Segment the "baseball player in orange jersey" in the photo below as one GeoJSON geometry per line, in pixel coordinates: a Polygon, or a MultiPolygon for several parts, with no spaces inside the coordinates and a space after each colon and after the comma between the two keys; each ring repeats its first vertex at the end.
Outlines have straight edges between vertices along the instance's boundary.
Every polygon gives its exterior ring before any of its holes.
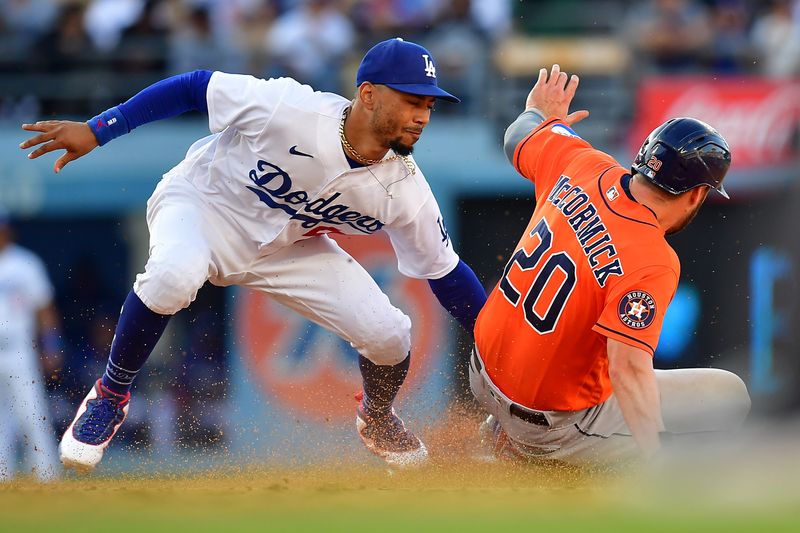
{"type": "Polygon", "coordinates": [[[676,290],[680,274],[679,259],[663,237],[687,227],[712,188],[727,197],[722,182],[732,159],[726,142],[713,128],[696,119],[672,119],[652,132],[630,169],[625,167],[578,136],[570,126],[588,116],[588,111],[567,112],[580,81],[554,65],[550,73],[542,68],[522,114],[505,132],[505,150],[515,169],[535,184],[536,206],[531,221],[480,314],[475,329],[476,344],[470,364],[471,390],[490,415],[483,427],[499,456],[551,458],[573,462],[618,460],[638,455],[648,457],[659,449],[664,432],[675,434],[725,430],[737,427],[749,412],[750,400],[745,385],[735,374],[719,369],[654,370],[652,361],[666,310],[676,290]]]}

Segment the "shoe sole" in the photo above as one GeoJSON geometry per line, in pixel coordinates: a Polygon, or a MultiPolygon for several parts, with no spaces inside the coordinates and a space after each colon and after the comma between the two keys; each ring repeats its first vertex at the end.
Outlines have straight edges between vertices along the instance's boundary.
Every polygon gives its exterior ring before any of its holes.
{"type": "Polygon", "coordinates": [[[89,473],[93,471],[96,465],[89,465],[61,456],[60,461],[64,468],[72,470],[79,474],[85,474],[89,473]]]}
{"type": "Polygon", "coordinates": [[[418,439],[420,443],[420,447],[418,449],[406,452],[393,452],[384,450],[376,446],[373,440],[365,437],[361,431],[366,427],[366,423],[358,415],[356,418],[356,427],[360,438],[368,450],[385,461],[390,466],[402,469],[411,469],[420,467],[424,465],[428,462],[429,457],[427,449],[422,441],[418,439]]]}
{"type": "Polygon", "coordinates": [[[69,427],[63,436],[59,446],[59,458],[61,463],[65,468],[74,470],[79,473],[87,473],[92,471],[99,463],[103,458],[105,446],[95,446],[82,443],[73,437],[71,435],[73,423],[69,427]],[[71,449],[67,452],[65,448],[71,449]]]}

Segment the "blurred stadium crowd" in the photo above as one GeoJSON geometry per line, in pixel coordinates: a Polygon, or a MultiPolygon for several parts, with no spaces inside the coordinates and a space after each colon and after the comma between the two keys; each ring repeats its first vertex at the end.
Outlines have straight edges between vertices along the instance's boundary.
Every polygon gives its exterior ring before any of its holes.
{"type": "Polygon", "coordinates": [[[655,71],[667,73],[715,72],[721,74],[755,73],[784,78],[800,73],[800,3],[795,0],[558,0],[0,0],[0,69],[3,100],[1,116],[7,118],[52,113],[85,115],[129,97],[131,92],[165,76],[198,68],[249,73],[263,77],[289,75],[323,90],[351,93],[351,69],[371,43],[399,34],[426,45],[438,60],[441,81],[456,85],[468,104],[447,110],[454,113],[484,113],[495,95],[490,80],[493,74],[508,77],[529,74],[540,65],[534,60],[543,55],[564,56],[563,51],[591,37],[595,52],[573,61],[574,72],[630,78],[655,71]],[[535,46],[535,56],[515,59],[515,55],[531,51],[525,44],[535,46]]]}
{"type": "MultiPolygon", "coordinates": [[[[199,68],[251,74],[262,77],[289,75],[318,89],[351,94],[355,67],[366,49],[379,40],[398,35],[425,45],[437,58],[439,83],[464,99],[462,106],[441,106],[441,115],[491,120],[500,130],[517,115],[539,67],[555,62],[582,76],[582,88],[575,106],[591,108],[594,119],[587,134],[600,147],[618,146],[633,114],[631,103],[639,78],[655,74],[755,75],[788,79],[800,75],[800,0],[108,0],[0,0],[0,123],[13,124],[49,116],[87,118],[130,97],[134,92],[166,76],[199,68]]],[[[128,438],[140,443],[153,440],[152,432],[205,444],[218,442],[223,422],[213,404],[225,398],[226,362],[223,295],[207,289],[205,303],[182,312],[180,354],[151,361],[144,371],[160,375],[160,379],[145,378],[163,415],[127,425],[128,438]],[[199,420],[176,425],[187,434],[174,436],[171,422],[179,412],[192,412],[199,420]]],[[[64,401],[54,402],[55,424],[61,430],[90,380],[102,374],[119,305],[128,289],[99,272],[90,257],[69,272],[68,280],[56,287],[63,318],[64,359],[61,371],[51,375],[50,390],[64,401]]],[[[117,257],[123,269],[128,257],[117,257]]],[[[122,235],[113,245],[125,246],[122,235]]]]}

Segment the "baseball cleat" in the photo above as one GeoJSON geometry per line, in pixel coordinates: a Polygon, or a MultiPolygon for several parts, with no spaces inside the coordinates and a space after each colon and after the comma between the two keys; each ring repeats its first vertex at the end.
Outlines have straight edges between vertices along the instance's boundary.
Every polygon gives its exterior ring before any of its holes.
{"type": "Polygon", "coordinates": [[[426,447],[413,433],[405,428],[403,422],[396,414],[393,407],[388,415],[379,418],[371,417],[364,412],[362,403],[360,401],[357,413],[356,426],[359,435],[368,450],[381,458],[390,466],[401,468],[411,468],[420,466],[428,461],[428,453],[426,447]]]}
{"type": "Polygon", "coordinates": [[[497,438],[500,428],[498,421],[493,415],[489,415],[486,419],[479,424],[478,430],[482,445],[487,448],[493,448],[497,438]]]}
{"type": "Polygon", "coordinates": [[[76,416],[63,435],[59,447],[60,460],[65,467],[74,469],[78,471],[90,471],[99,463],[106,448],[126,417],[129,409],[130,393],[123,396],[115,393],[104,387],[99,378],[79,407],[76,416]]]}
{"type": "Polygon", "coordinates": [[[496,418],[492,415],[488,415],[486,419],[480,423],[478,430],[481,443],[481,450],[474,458],[483,462],[496,462],[498,458],[498,445],[503,439],[504,434],[496,418]]]}

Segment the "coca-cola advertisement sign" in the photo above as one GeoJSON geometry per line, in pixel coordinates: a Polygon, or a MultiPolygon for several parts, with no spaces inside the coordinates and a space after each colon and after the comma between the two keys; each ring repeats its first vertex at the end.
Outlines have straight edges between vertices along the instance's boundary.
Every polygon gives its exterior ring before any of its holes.
{"type": "Polygon", "coordinates": [[[797,141],[800,124],[800,81],[775,81],[762,79],[742,78],[719,79],[715,78],[651,78],[642,83],[638,95],[637,114],[633,125],[631,137],[631,151],[635,152],[652,129],[672,117],[693,117],[709,123],[727,139],[733,154],[733,169],[774,166],[788,163],[798,157],[797,141]]]}

